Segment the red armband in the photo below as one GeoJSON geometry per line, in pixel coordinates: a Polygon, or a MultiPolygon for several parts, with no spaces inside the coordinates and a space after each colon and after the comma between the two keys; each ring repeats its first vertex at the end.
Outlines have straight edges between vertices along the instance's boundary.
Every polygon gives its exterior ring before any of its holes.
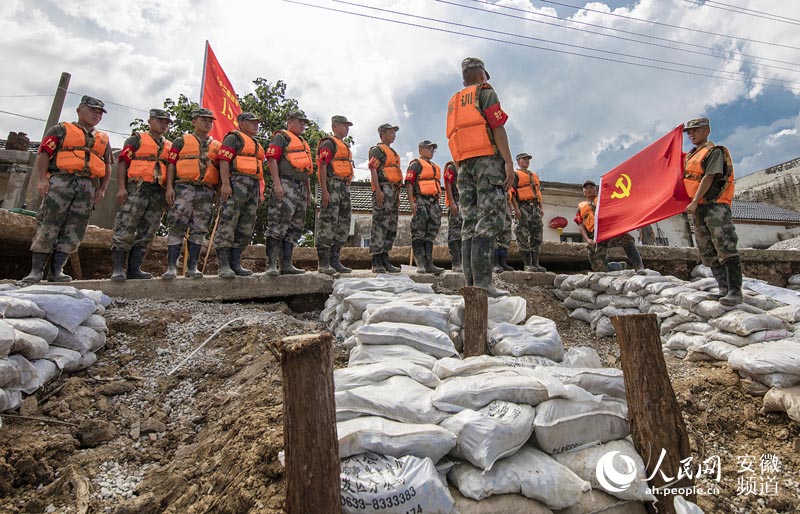
{"type": "Polygon", "coordinates": [[[123,161],[130,165],[133,158],[134,152],[135,154],[135,149],[131,146],[127,144],[121,151],[118,157],[118,161],[123,161]]]}
{"type": "Polygon", "coordinates": [[[266,159],[274,159],[279,162],[283,152],[283,150],[279,145],[270,144],[267,150],[266,155],[266,159]]]}
{"type": "Polygon", "coordinates": [[[581,225],[583,224],[583,220],[580,212],[579,210],[576,214],[575,218],[573,220],[576,224],[581,225]]]}
{"type": "Polygon", "coordinates": [[[325,165],[329,164],[333,157],[332,152],[327,148],[321,148],[318,152],[318,160],[319,164],[325,164],[325,165]]]}
{"type": "Polygon", "coordinates": [[[485,109],[484,113],[486,117],[488,125],[492,128],[496,128],[504,125],[508,118],[508,115],[504,112],[499,103],[497,103],[485,109]]]}
{"type": "Polygon", "coordinates": [[[167,161],[171,164],[176,164],[179,158],[180,150],[173,147],[168,154],[167,161]]]}
{"type": "Polygon", "coordinates": [[[372,170],[376,170],[379,168],[380,164],[380,160],[375,157],[371,157],[368,162],[368,167],[372,170]]]}
{"type": "Polygon", "coordinates": [[[408,183],[414,183],[416,180],[416,173],[413,169],[408,169],[405,177],[405,181],[408,183]]]}
{"type": "Polygon", "coordinates": [[[453,184],[454,174],[451,168],[449,168],[449,167],[445,169],[444,175],[444,179],[445,183],[453,184]]]}
{"type": "Polygon", "coordinates": [[[218,152],[218,159],[228,162],[231,162],[236,154],[236,150],[232,148],[225,146],[221,146],[218,152]]]}
{"type": "Polygon", "coordinates": [[[59,139],[55,136],[52,135],[45,138],[40,145],[39,149],[39,153],[47,153],[51,157],[52,157],[59,143],[59,139]]]}

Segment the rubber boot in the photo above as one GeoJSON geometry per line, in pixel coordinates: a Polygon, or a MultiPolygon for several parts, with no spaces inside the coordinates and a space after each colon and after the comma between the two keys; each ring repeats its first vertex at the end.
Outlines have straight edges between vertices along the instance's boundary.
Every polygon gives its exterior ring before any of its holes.
{"type": "Polygon", "coordinates": [[[449,241],[448,244],[449,252],[451,257],[452,265],[452,272],[462,272],[461,251],[461,241],[449,241]]]}
{"type": "Polygon", "coordinates": [[[714,299],[718,300],[728,294],[728,281],[726,269],[724,265],[718,264],[720,265],[712,266],[711,269],[713,275],[717,282],[720,293],[709,295],[714,299]]]}
{"type": "Polygon", "coordinates": [[[278,266],[281,252],[282,243],[280,240],[270,237],[268,237],[266,241],[267,268],[265,274],[268,276],[277,276],[281,274],[278,266]]]}
{"type": "Polygon", "coordinates": [[[44,272],[44,268],[50,255],[49,253],[34,252],[32,255],[32,264],[30,273],[20,281],[23,283],[28,284],[34,284],[38,283],[42,280],[44,272]]]}
{"type": "Polygon", "coordinates": [[[333,245],[331,248],[331,259],[330,263],[332,268],[339,273],[351,273],[352,269],[349,268],[342,265],[340,261],[341,246],[337,245],[333,245]]]}
{"type": "MultiPolygon", "coordinates": [[[[204,276],[202,272],[198,270],[198,264],[201,251],[203,245],[189,241],[187,244],[187,267],[186,276],[193,279],[202,278],[204,276]]],[[[233,257],[233,249],[231,249],[231,260],[233,257]]]]}
{"type": "Polygon", "coordinates": [[[284,275],[288,274],[290,275],[303,274],[304,270],[294,267],[292,261],[292,257],[294,246],[290,241],[283,241],[280,268],[280,274],[284,275]]]}
{"type": "Polygon", "coordinates": [[[425,273],[429,273],[427,267],[425,251],[425,245],[424,241],[420,240],[412,240],[412,251],[417,269],[417,273],[423,274],[425,273]]]}
{"type": "Polygon", "coordinates": [[[70,255],[70,254],[62,252],[54,251],[51,260],[51,273],[48,279],[49,282],[68,282],[72,281],[72,277],[63,273],[63,267],[70,255]]]}
{"type": "Polygon", "coordinates": [[[138,245],[131,248],[128,257],[127,273],[126,275],[127,279],[151,279],[152,275],[150,273],[141,271],[141,266],[143,262],[146,251],[146,247],[138,246],[138,245]]]}
{"type": "Polygon", "coordinates": [[[631,263],[631,265],[636,271],[638,275],[647,275],[646,270],[641,257],[635,245],[631,244],[623,248],[625,252],[627,257],[631,263]]]}
{"type": "Polygon", "coordinates": [[[168,267],[166,272],[162,274],[161,278],[167,280],[173,280],[177,278],[177,262],[180,256],[182,248],[182,244],[174,244],[168,246],[168,267]]]}
{"type": "Polygon", "coordinates": [[[539,263],[539,258],[540,252],[537,248],[537,250],[533,250],[529,252],[530,256],[532,271],[537,272],[547,272],[546,268],[539,263]]]}
{"type": "Polygon", "coordinates": [[[474,286],[486,289],[490,297],[506,296],[510,292],[495,288],[492,283],[492,269],[491,256],[494,243],[493,239],[484,237],[480,238],[477,237],[472,239],[471,250],[471,261],[474,286]]]}
{"type": "Polygon", "coordinates": [[[128,253],[126,250],[115,247],[112,247],[112,254],[113,270],[110,279],[115,282],[126,281],[126,276],[125,263],[128,253]]]}
{"type": "Polygon", "coordinates": [[[731,257],[723,263],[726,272],[728,289],[727,294],[718,300],[720,304],[726,306],[734,306],[742,303],[743,299],[742,287],[743,277],[740,257],[731,257]]]}
{"type": "Polygon", "coordinates": [[[491,261],[492,267],[493,272],[497,274],[502,273],[503,269],[499,266],[499,256],[500,248],[495,248],[492,253],[491,257],[491,261]]]}
{"type": "Polygon", "coordinates": [[[248,269],[242,268],[241,263],[242,248],[233,247],[231,250],[231,255],[230,264],[231,268],[237,276],[253,276],[253,271],[248,269]]]}
{"type": "Polygon", "coordinates": [[[396,273],[400,273],[401,269],[393,265],[390,261],[388,252],[382,252],[381,256],[383,267],[385,268],[386,272],[394,274],[396,273]]]}
{"type": "Polygon", "coordinates": [[[507,260],[508,250],[507,248],[498,248],[498,254],[497,263],[502,270],[503,271],[514,271],[514,268],[507,264],[507,260]]]}
{"type": "Polygon", "coordinates": [[[219,278],[230,279],[235,278],[235,273],[230,266],[231,248],[226,247],[224,248],[217,248],[216,252],[218,261],[218,274],[219,278]]]}
{"type": "Polygon", "coordinates": [[[464,273],[466,286],[474,286],[474,280],[471,261],[472,245],[472,239],[462,239],[462,245],[461,252],[463,272],[464,273]]]}
{"type": "Polygon", "coordinates": [[[522,255],[524,264],[524,271],[529,272],[534,271],[532,265],[532,251],[521,250],[522,255]]]}
{"type": "Polygon", "coordinates": [[[372,272],[377,274],[378,273],[386,273],[387,271],[384,266],[382,256],[384,255],[382,254],[372,254],[372,272]]]}
{"type": "Polygon", "coordinates": [[[333,275],[337,272],[331,265],[331,249],[323,247],[317,247],[318,263],[318,272],[323,273],[329,275],[333,275]]]}
{"type": "Polygon", "coordinates": [[[426,266],[429,273],[438,274],[436,275],[443,273],[446,269],[436,266],[433,261],[433,248],[434,246],[432,241],[426,241],[425,246],[426,266]]]}
{"type": "Polygon", "coordinates": [[[607,268],[608,266],[608,271],[621,271],[627,269],[627,263],[623,262],[619,262],[613,261],[608,263],[607,268]]]}

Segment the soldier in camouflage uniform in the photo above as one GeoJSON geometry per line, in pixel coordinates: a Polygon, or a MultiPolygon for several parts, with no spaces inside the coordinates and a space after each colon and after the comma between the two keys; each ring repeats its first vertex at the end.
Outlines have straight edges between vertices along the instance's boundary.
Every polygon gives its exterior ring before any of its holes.
{"type": "Polygon", "coordinates": [[[462,272],[462,260],[461,251],[462,242],[461,237],[463,220],[461,216],[459,201],[459,194],[457,186],[457,181],[458,173],[456,165],[452,160],[445,164],[444,173],[444,177],[446,204],[448,211],[448,246],[452,262],[452,272],[462,272]]]}
{"type": "Polygon", "coordinates": [[[514,269],[507,262],[508,249],[511,243],[512,237],[512,212],[511,196],[509,195],[507,202],[502,230],[496,240],[496,245],[493,254],[493,272],[500,273],[504,271],[513,271],[514,269]]]}
{"type": "Polygon", "coordinates": [[[399,189],[403,179],[399,156],[390,146],[395,140],[399,127],[386,123],[377,127],[381,142],[370,148],[368,165],[371,173],[371,182],[373,193],[373,203],[370,239],[370,252],[372,256],[372,272],[377,273],[399,273],[400,269],[392,265],[389,259],[389,253],[393,245],[397,233],[399,210],[399,189]]]}
{"type": "Polygon", "coordinates": [[[255,224],[257,208],[263,199],[260,184],[263,180],[263,162],[266,154],[260,143],[254,139],[258,131],[260,120],[256,115],[250,112],[244,112],[237,117],[240,130],[229,132],[223,139],[219,154],[220,188],[220,209],[219,222],[215,238],[219,267],[218,276],[222,278],[230,278],[253,275],[252,271],[241,267],[241,256],[244,249],[250,244],[255,224]]]}
{"type": "Polygon", "coordinates": [[[543,205],[539,178],[536,173],[528,169],[532,158],[530,154],[522,153],[515,156],[519,167],[516,171],[515,185],[512,194],[512,202],[515,215],[518,222],[516,229],[517,242],[521,251],[525,265],[525,271],[533,271],[542,272],[546,269],[539,265],[539,252],[543,237],[543,205]]]}
{"type": "Polygon", "coordinates": [[[77,251],[84,234],[93,208],[104,196],[110,176],[113,159],[107,134],[94,129],[106,112],[102,101],[88,96],[83,96],[76,110],[78,121],[74,123],[61,123],[48,129],[42,141],[33,171],[38,177],[38,193],[43,199],[42,206],[37,215],[38,227],[30,249],[32,253],[32,270],[22,281],[26,283],[37,283],[42,279],[46,262],[52,255],[49,282],[70,282],[72,277],[63,273],[63,267],[70,255],[77,251]]]}
{"type": "Polygon", "coordinates": [[[337,115],[332,117],[332,135],[321,140],[317,147],[318,172],[321,197],[321,204],[316,236],[316,243],[319,261],[318,271],[326,274],[349,273],[353,271],[340,263],[340,252],[348,237],[351,220],[351,207],[350,186],[353,176],[352,154],[349,145],[344,141],[352,124],[345,116],[337,115]]]}
{"type": "Polygon", "coordinates": [[[177,278],[177,262],[182,250],[184,238],[188,229],[187,254],[187,278],[203,278],[203,273],[197,269],[202,246],[208,232],[208,224],[211,217],[216,188],[219,183],[218,156],[221,143],[211,138],[209,134],[213,127],[214,117],[210,109],[200,108],[192,111],[192,124],[195,131],[183,135],[173,141],[168,159],[169,163],[166,184],[166,201],[170,208],[168,215],[168,269],[160,278],[169,280],[177,278]]]}
{"type": "Polygon", "coordinates": [[[433,244],[437,236],[441,223],[441,208],[439,204],[439,199],[441,192],[441,172],[439,167],[431,160],[438,145],[428,140],[424,140],[418,144],[419,158],[411,161],[406,174],[405,181],[412,217],[411,223],[412,249],[418,273],[428,273],[439,274],[445,270],[434,265],[433,260],[433,244]]]}
{"type": "Polygon", "coordinates": [[[120,206],[116,216],[111,246],[113,263],[112,281],[123,281],[127,279],[151,279],[152,275],[140,269],[148,246],[153,239],[160,224],[165,204],[165,192],[163,186],[167,173],[167,157],[172,144],[163,137],[171,122],[168,112],[161,109],[150,109],[149,114],[149,131],[135,134],[126,140],[118,157],[117,172],[118,193],[117,200],[120,206]],[[127,273],[125,269],[126,257],[127,261],[127,273]]]}
{"type": "Polygon", "coordinates": [[[504,125],[508,117],[501,107],[497,95],[488,83],[489,76],[482,61],[476,58],[467,58],[462,61],[462,77],[465,88],[455,94],[448,103],[447,126],[446,132],[451,153],[459,168],[458,187],[460,194],[463,220],[462,247],[464,273],[467,285],[485,288],[491,296],[506,295],[508,291],[498,290],[492,284],[492,271],[491,258],[496,239],[502,231],[507,202],[507,192],[511,189],[515,173],[504,125]]]}
{"type": "Polygon", "coordinates": [[[267,154],[269,169],[273,185],[269,226],[267,232],[267,254],[268,262],[267,275],[290,274],[303,274],[303,270],[295,267],[292,262],[293,249],[302,234],[309,200],[311,196],[310,185],[310,177],[313,173],[313,165],[310,147],[301,135],[309,121],[302,110],[292,110],[287,115],[287,129],[276,132],[271,140],[267,154]]]}
{"type": "Polygon", "coordinates": [[[741,260],[737,250],[738,238],[732,218],[730,205],[734,194],[734,173],[731,155],[727,147],[714,145],[708,138],[710,134],[710,123],[708,118],[697,118],[687,122],[684,128],[695,147],[686,155],[684,169],[684,184],[692,201],[686,208],[686,212],[693,215],[697,245],[703,264],[710,267],[719,286],[719,303],[728,306],[733,306],[743,302],[742,285],[743,280],[741,260]]]}

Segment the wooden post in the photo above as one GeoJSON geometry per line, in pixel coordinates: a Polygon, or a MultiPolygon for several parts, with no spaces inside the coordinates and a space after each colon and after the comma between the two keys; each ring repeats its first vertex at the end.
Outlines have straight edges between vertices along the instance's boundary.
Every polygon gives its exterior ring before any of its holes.
{"type": "Polygon", "coordinates": [[[486,289],[470,286],[460,288],[460,294],[463,296],[465,304],[464,317],[464,336],[463,353],[465,358],[473,356],[486,355],[487,351],[486,345],[488,326],[488,294],[486,289]]]}
{"type": "Polygon", "coordinates": [[[71,266],[73,279],[78,280],[83,280],[81,267],[80,258],[77,250],[69,255],[69,262],[71,266]]]}
{"type": "MultiPolygon", "coordinates": [[[[635,447],[645,462],[647,476],[655,475],[650,482],[650,487],[691,487],[694,480],[687,478],[676,481],[681,460],[691,456],[687,430],[669,378],[662,351],[657,318],[654,314],[634,314],[622,316],[612,316],[610,320],[616,331],[621,356],[632,436],[635,447]],[[665,451],[663,460],[659,463],[663,450],[665,451]],[[666,481],[662,473],[670,479],[666,481]]],[[[658,495],[659,500],[657,504],[659,514],[674,514],[673,495],[658,495]]],[[[695,501],[695,494],[685,495],[688,500],[695,501]]],[[[649,512],[654,513],[653,504],[646,504],[649,512]]]]}
{"type": "Polygon", "coordinates": [[[340,463],[338,452],[333,374],[333,336],[327,333],[285,337],[280,344],[283,380],[284,410],[283,414],[286,467],[286,514],[331,513],[340,514],[340,463]]]}

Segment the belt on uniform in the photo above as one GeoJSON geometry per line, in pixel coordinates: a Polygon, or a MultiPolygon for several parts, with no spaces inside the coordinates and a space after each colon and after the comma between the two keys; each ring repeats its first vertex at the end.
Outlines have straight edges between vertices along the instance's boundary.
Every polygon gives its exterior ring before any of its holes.
{"type": "Polygon", "coordinates": [[[203,186],[213,190],[214,186],[214,185],[208,183],[203,181],[196,180],[176,180],[176,185],[179,184],[183,184],[197,186],[203,186]]]}
{"type": "Polygon", "coordinates": [[[280,175],[280,179],[286,179],[292,181],[296,183],[305,183],[308,178],[309,177],[300,177],[283,174],[284,175],[280,175]]]}

